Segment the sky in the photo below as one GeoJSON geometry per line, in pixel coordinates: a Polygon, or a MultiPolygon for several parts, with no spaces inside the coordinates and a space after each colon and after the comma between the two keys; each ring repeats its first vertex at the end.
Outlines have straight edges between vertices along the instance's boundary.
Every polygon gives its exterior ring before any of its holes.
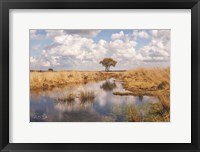
{"type": "Polygon", "coordinates": [[[111,67],[111,70],[127,70],[134,69],[140,67],[166,67],[170,65],[170,50],[171,46],[170,41],[170,30],[149,30],[120,29],[119,30],[113,29],[109,29],[97,30],[93,29],[73,30],[29,30],[30,46],[30,69],[41,70],[47,70],[48,68],[52,68],[56,70],[101,70],[105,69],[98,63],[105,58],[111,58],[117,61],[116,67],[111,67]]]}

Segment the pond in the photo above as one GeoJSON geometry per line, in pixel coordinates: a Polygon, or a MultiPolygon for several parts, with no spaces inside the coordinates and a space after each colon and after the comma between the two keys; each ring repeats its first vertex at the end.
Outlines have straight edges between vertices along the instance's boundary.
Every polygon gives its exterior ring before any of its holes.
{"type": "Polygon", "coordinates": [[[133,107],[137,112],[140,117],[140,121],[143,121],[143,117],[147,114],[146,110],[150,102],[151,103],[159,102],[158,97],[148,96],[133,96],[129,95],[125,96],[113,95],[113,92],[128,92],[123,87],[122,82],[118,81],[113,78],[109,79],[97,82],[92,82],[85,84],[79,85],[72,87],[60,88],[56,88],[50,91],[31,92],[30,97],[30,121],[33,122],[124,122],[128,121],[130,111],[130,107],[133,107]],[[92,92],[95,96],[85,100],[80,97],[80,93],[85,91],[92,92]],[[58,100],[65,95],[72,93],[75,95],[74,99],[68,101],[58,100]]]}

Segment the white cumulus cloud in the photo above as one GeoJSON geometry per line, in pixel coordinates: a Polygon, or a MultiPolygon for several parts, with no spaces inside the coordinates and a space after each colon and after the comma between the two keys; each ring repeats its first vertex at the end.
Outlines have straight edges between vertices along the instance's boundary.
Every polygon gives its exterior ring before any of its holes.
{"type": "Polygon", "coordinates": [[[138,52],[140,54],[141,54],[140,60],[143,60],[145,62],[164,62],[169,63],[170,53],[171,44],[170,39],[170,30],[152,30],[151,33],[152,33],[152,37],[150,43],[142,47],[138,52]]]}
{"type": "Polygon", "coordinates": [[[134,30],[133,34],[132,32],[132,37],[133,35],[135,39],[139,38],[137,37],[147,39],[151,37],[149,35],[146,31],[142,30],[134,30]]]}
{"type": "Polygon", "coordinates": [[[112,34],[111,38],[112,40],[121,39],[125,37],[125,35],[123,31],[121,31],[118,33],[112,34]]]}

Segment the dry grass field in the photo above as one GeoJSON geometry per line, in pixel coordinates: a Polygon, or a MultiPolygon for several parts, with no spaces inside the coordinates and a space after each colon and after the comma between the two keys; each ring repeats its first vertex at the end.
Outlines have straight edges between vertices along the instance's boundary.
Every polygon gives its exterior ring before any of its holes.
{"type": "MultiPolygon", "coordinates": [[[[139,69],[127,71],[127,72],[117,75],[115,76],[119,79],[122,80],[124,85],[125,89],[130,91],[133,93],[127,92],[127,94],[138,95],[156,95],[164,93],[162,92],[169,93],[170,87],[170,69],[168,68],[157,68],[149,69],[139,68],[139,69]]],[[[120,95],[126,94],[126,92],[122,94],[120,95]]],[[[115,94],[119,94],[121,93],[117,93],[115,94]]]]}
{"type": "Polygon", "coordinates": [[[85,84],[92,81],[97,81],[105,79],[110,75],[106,74],[102,73],[104,72],[95,72],[69,71],[61,71],[57,72],[30,72],[30,89],[33,90],[37,90],[39,89],[44,90],[48,90],[54,88],[58,88],[75,85],[80,84],[85,84]]]}
{"type": "Polygon", "coordinates": [[[101,72],[93,71],[95,72],[85,71],[69,71],[47,72],[30,72],[30,89],[32,90],[41,89],[45,90],[51,89],[57,87],[62,87],[74,85],[87,83],[92,81],[96,81],[103,80],[108,78],[113,77],[122,81],[123,81],[124,87],[128,90],[134,92],[138,92],[137,95],[140,92],[144,92],[148,94],[154,93],[160,91],[169,91],[170,87],[170,69],[168,68],[155,68],[151,69],[139,68],[139,69],[127,71],[125,72],[101,72]]]}

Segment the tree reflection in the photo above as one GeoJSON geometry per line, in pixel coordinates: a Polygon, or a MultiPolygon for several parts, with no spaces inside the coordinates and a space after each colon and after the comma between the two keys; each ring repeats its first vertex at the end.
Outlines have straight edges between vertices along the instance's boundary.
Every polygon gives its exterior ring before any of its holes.
{"type": "Polygon", "coordinates": [[[106,91],[111,91],[117,87],[115,83],[116,82],[112,82],[108,80],[107,80],[99,87],[106,91]]]}
{"type": "Polygon", "coordinates": [[[143,97],[141,94],[139,97],[138,95],[139,101],[141,101],[142,103],[143,97]]]}

